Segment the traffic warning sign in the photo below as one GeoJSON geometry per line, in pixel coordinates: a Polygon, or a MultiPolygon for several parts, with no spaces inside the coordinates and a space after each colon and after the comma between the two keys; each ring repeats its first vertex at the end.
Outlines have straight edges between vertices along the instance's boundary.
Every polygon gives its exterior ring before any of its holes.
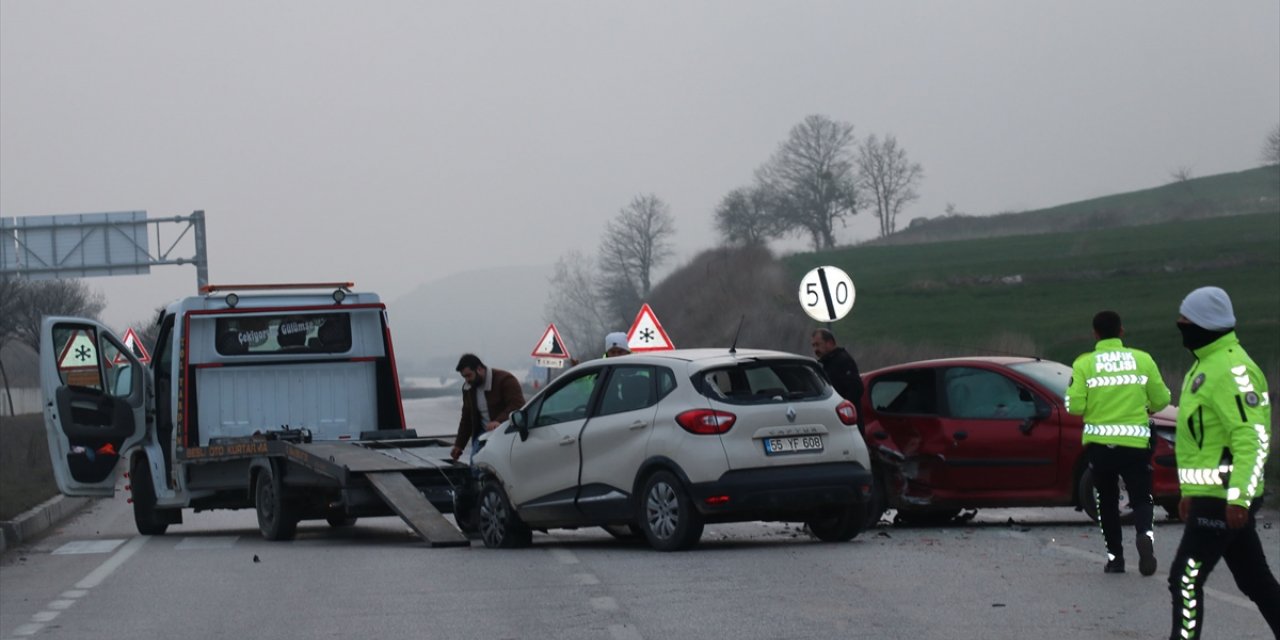
{"type": "Polygon", "coordinates": [[[647,303],[644,303],[641,309],[627,334],[629,351],[636,352],[670,350],[675,348],[672,342],[654,313],[647,303]]]}
{"type": "MultiPolygon", "coordinates": [[[[141,340],[133,328],[128,328],[123,338],[124,344],[130,351],[142,364],[146,364],[150,362],[150,357],[141,340]]],[[[114,364],[123,364],[129,362],[123,353],[118,353],[114,359],[114,364]]]]}
{"type": "Polygon", "coordinates": [[[551,322],[530,355],[538,359],[538,365],[555,368],[562,367],[570,357],[569,353],[554,324],[551,322]]]}

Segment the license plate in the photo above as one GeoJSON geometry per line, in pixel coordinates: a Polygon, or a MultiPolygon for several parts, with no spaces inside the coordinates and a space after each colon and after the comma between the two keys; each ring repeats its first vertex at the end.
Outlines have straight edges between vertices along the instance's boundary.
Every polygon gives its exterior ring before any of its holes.
{"type": "Polygon", "coordinates": [[[770,455],[817,451],[822,451],[824,447],[821,436],[817,435],[803,436],[772,438],[764,438],[764,449],[766,454],[770,455]]]}

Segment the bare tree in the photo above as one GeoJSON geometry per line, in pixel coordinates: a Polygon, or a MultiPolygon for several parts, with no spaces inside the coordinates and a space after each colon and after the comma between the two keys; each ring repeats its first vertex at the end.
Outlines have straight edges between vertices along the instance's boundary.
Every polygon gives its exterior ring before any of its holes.
{"type": "Polygon", "coordinates": [[[1174,179],[1175,182],[1185,183],[1189,181],[1193,178],[1193,173],[1191,167],[1185,165],[1181,165],[1170,171],[1170,177],[1174,179]]]}
{"type": "Polygon", "coordinates": [[[45,316],[72,316],[96,319],[105,306],[105,301],[101,293],[92,291],[83,281],[74,279],[32,280],[24,285],[25,292],[22,298],[22,303],[16,311],[18,339],[37,352],[40,348],[41,324],[45,316]]]}
{"type": "Polygon", "coordinates": [[[600,294],[609,313],[608,320],[618,323],[630,322],[630,317],[638,308],[639,304],[650,292],[654,269],[672,255],[670,241],[675,232],[674,222],[667,204],[654,194],[637,196],[608,223],[600,246],[598,258],[600,269],[600,294]]]}
{"type": "Polygon", "coordinates": [[[1266,165],[1280,164],[1280,124],[1277,124],[1268,135],[1265,141],[1261,158],[1262,162],[1266,165]]]}
{"type": "Polygon", "coordinates": [[[550,279],[550,293],[543,313],[548,322],[555,323],[571,354],[593,353],[592,348],[598,349],[603,337],[610,329],[603,303],[598,293],[598,282],[595,262],[574,249],[558,259],[553,274],[550,279]]]}
{"type": "Polygon", "coordinates": [[[757,171],[757,181],[778,199],[782,216],[788,230],[810,236],[816,251],[835,247],[834,229],[837,222],[844,223],[844,218],[856,214],[859,207],[858,187],[854,174],[853,153],[856,143],[851,124],[835,121],[822,115],[810,115],[790,130],[789,135],[766,164],[757,171]]]}
{"type": "MultiPolygon", "coordinates": [[[[24,303],[26,281],[15,277],[5,276],[0,276],[0,353],[3,353],[4,346],[20,337],[19,310],[24,303]]],[[[14,415],[14,408],[8,375],[4,367],[3,359],[0,359],[0,378],[2,378],[9,407],[9,415],[14,415]]]]}
{"type": "Polygon", "coordinates": [[[715,212],[715,224],[726,244],[747,246],[764,244],[769,240],[782,234],[785,230],[785,223],[780,214],[780,205],[769,189],[758,185],[734,189],[724,197],[715,212]]]}
{"type": "Polygon", "coordinates": [[[894,135],[886,135],[882,142],[873,134],[861,144],[857,161],[860,185],[872,196],[875,204],[874,213],[880,222],[880,237],[888,236],[896,230],[896,220],[903,207],[919,197],[915,190],[924,175],[920,164],[909,162],[905,152],[898,144],[894,135]]]}

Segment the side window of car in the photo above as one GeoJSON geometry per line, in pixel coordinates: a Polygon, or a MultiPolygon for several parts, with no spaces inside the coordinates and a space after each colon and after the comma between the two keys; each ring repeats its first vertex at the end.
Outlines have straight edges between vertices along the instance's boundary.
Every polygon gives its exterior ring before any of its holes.
{"type": "Polygon", "coordinates": [[[937,397],[934,371],[930,369],[923,369],[890,373],[876,378],[871,387],[870,394],[873,408],[880,413],[895,414],[927,415],[937,413],[937,397]]]}
{"type": "Polygon", "coordinates": [[[601,401],[599,415],[608,415],[641,409],[653,406],[657,402],[654,390],[654,368],[645,366],[620,366],[614,368],[604,389],[601,401]]]}
{"type": "Polygon", "coordinates": [[[658,383],[658,393],[657,400],[661,400],[675,390],[676,386],[676,381],[674,373],[671,370],[664,367],[657,367],[658,383]]]}
{"type": "Polygon", "coordinates": [[[996,372],[983,369],[967,367],[955,367],[946,370],[944,377],[948,413],[949,417],[975,419],[1022,419],[1035,415],[1036,409],[1032,396],[1012,380],[996,372]]]}
{"type": "Polygon", "coordinates": [[[599,371],[592,371],[582,375],[553,391],[543,398],[534,426],[538,427],[585,418],[599,377],[599,371]]]}

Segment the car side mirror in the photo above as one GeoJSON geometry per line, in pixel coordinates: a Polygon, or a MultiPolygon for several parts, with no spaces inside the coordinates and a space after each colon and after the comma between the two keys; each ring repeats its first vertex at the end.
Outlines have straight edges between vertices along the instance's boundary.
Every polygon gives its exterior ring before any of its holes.
{"type": "Polygon", "coordinates": [[[527,440],[528,434],[528,428],[527,417],[523,410],[515,410],[510,416],[510,421],[516,428],[522,442],[527,440]]]}

